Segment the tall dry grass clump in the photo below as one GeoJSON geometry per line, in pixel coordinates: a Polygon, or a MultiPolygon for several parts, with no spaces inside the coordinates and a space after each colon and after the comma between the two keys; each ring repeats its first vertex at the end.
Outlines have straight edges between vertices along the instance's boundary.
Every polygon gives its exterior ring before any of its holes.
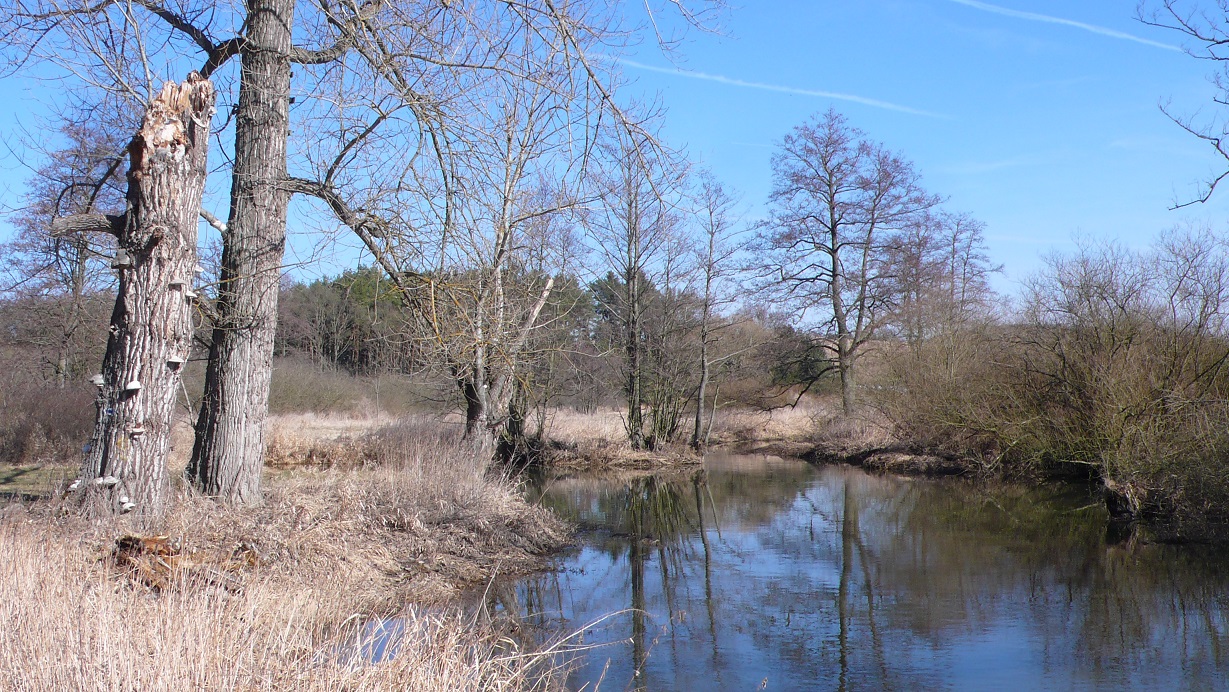
{"type": "Polygon", "coordinates": [[[589,412],[583,412],[567,407],[562,407],[552,411],[548,418],[544,433],[561,444],[572,446],[585,444],[620,445],[626,443],[625,411],[609,408],[597,408],[589,412]]]}
{"type": "MultiPolygon", "coordinates": [[[[325,610],[317,600],[322,583],[294,585],[271,575],[249,576],[231,590],[209,585],[204,579],[186,578],[159,592],[132,584],[88,546],[59,536],[48,541],[46,526],[10,525],[0,529],[0,548],[6,556],[0,571],[0,687],[11,690],[228,690],[533,689],[540,681],[533,667],[541,661],[514,652],[492,631],[474,631],[458,616],[412,608],[400,613],[399,637],[385,642],[366,623],[369,612],[348,612],[340,602],[325,610]],[[377,663],[355,654],[386,647],[391,657],[377,663]]],[[[340,576],[334,588],[343,588],[346,579],[340,576]]]]}
{"type": "Polygon", "coordinates": [[[745,441],[766,440],[783,440],[809,442],[824,428],[835,423],[840,416],[839,400],[832,396],[818,396],[804,395],[791,406],[782,406],[775,408],[751,408],[740,406],[722,407],[714,414],[713,435],[716,442],[727,445],[745,441]]]}
{"type": "Polygon", "coordinates": [[[409,425],[384,430],[368,438],[373,462],[362,468],[297,469],[292,475],[271,477],[263,506],[226,509],[207,499],[186,495],[152,532],[168,535],[166,553],[135,560],[115,556],[115,538],[136,528],[121,518],[112,524],[91,525],[35,507],[28,518],[0,525],[0,622],[0,690],[355,689],[541,689],[553,686],[550,657],[524,652],[493,625],[476,625],[445,605],[466,586],[539,566],[543,555],[566,540],[565,528],[546,511],[527,505],[507,479],[488,477],[484,463],[432,425],[409,425]]]}

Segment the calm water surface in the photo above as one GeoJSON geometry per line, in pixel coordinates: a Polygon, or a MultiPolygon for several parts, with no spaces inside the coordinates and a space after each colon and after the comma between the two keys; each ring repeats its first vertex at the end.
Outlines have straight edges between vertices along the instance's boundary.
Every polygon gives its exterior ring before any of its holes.
{"type": "Polygon", "coordinates": [[[701,473],[629,479],[572,478],[546,481],[541,501],[581,526],[581,545],[557,559],[556,569],[492,591],[491,599],[541,632],[583,630],[583,645],[597,647],[579,655],[570,685],[578,689],[712,690],[911,689],[1190,690],[1229,689],[1229,563],[1215,549],[1107,543],[1105,514],[1095,497],[1073,490],[1039,490],[875,476],[847,467],[814,467],[800,461],[758,457],[713,457],[701,473]]]}

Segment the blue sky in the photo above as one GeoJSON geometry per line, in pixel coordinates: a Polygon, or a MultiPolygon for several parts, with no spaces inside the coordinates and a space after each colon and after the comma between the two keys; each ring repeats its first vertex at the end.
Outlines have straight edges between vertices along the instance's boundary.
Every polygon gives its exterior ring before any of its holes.
{"type": "MultiPolygon", "coordinates": [[[[749,3],[726,13],[721,34],[692,33],[676,52],[665,57],[650,40],[623,60],[632,95],[659,97],[668,111],[665,129],[669,142],[685,148],[742,197],[749,221],[762,214],[771,183],[769,158],[783,135],[813,114],[835,106],[858,128],[915,162],[930,189],[949,198],[948,207],[985,220],[992,258],[1007,269],[997,283],[1005,291],[1037,268],[1044,252],[1070,250],[1074,236],[1117,239],[1140,248],[1162,229],[1193,219],[1224,230],[1229,188],[1208,204],[1170,212],[1173,202],[1192,199],[1200,182],[1220,172],[1222,163],[1210,148],[1176,127],[1158,108],[1166,101],[1176,113],[1212,115],[1210,65],[1182,53],[1182,36],[1136,22],[1134,0],[994,0],[798,0],[749,3]]],[[[11,76],[0,83],[0,125],[12,145],[15,121],[37,128],[28,91],[45,87],[11,76]]],[[[0,195],[6,207],[14,205],[27,175],[13,156],[0,149],[0,195]]],[[[0,240],[9,231],[0,221],[0,240]]]]}
{"type": "Polygon", "coordinates": [[[869,135],[915,162],[930,189],[949,198],[948,206],[986,221],[991,254],[1006,270],[998,284],[1008,290],[1039,266],[1043,253],[1071,249],[1073,237],[1117,238],[1129,246],[1144,247],[1159,231],[1187,221],[1207,222],[1224,230],[1229,188],[1208,204],[1170,212],[1173,202],[1192,199],[1200,181],[1220,172],[1223,161],[1206,145],[1179,129],[1158,107],[1166,101],[1176,113],[1211,115],[1210,65],[1182,53],[1182,36],[1136,22],[1134,1],[964,0],[816,0],[748,3],[726,15],[724,35],[693,35],[670,60],[648,44],[623,65],[640,90],[659,93],[668,110],[667,137],[690,151],[742,194],[750,217],[761,215],[771,184],[769,157],[782,136],[813,114],[833,106],[869,135]]]}

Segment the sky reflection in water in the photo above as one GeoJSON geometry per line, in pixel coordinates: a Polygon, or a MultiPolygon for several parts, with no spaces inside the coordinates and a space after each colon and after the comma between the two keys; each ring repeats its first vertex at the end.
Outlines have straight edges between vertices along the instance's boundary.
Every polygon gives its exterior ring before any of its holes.
{"type": "Polygon", "coordinates": [[[874,476],[846,467],[817,468],[792,460],[724,456],[707,460],[704,473],[623,480],[570,479],[549,481],[542,501],[580,525],[583,545],[558,559],[558,571],[525,579],[493,599],[543,631],[574,631],[615,611],[623,611],[584,631],[584,645],[609,643],[579,659],[571,686],[606,690],[979,689],[1229,689],[1225,652],[1229,639],[1226,563],[1214,550],[1153,545],[1106,545],[1105,514],[1093,497],[1068,490],[1032,490],[874,476]]]}

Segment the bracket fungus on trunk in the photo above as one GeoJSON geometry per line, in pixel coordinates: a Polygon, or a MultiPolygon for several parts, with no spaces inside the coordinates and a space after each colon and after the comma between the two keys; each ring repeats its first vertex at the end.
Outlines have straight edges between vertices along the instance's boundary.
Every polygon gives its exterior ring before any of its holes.
{"type": "MultiPolygon", "coordinates": [[[[97,221],[95,230],[116,234],[120,248],[111,264],[119,270],[119,285],[101,374],[92,380],[98,387],[95,427],[83,464],[79,488],[95,500],[89,505],[113,512],[133,511],[154,516],[163,509],[167,485],[166,456],[183,363],[190,348],[193,330],[191,283],[181,278],[194,276],[199,209],[207,170],[207,147],[216,96],[212,82],[193,72],[181,85],[169,81],[148,108],[141,126],[129,145],[127,208],[124,216],[97,221]]],[[[59,225],[75,226],[70,219],[59,225]]]]}

